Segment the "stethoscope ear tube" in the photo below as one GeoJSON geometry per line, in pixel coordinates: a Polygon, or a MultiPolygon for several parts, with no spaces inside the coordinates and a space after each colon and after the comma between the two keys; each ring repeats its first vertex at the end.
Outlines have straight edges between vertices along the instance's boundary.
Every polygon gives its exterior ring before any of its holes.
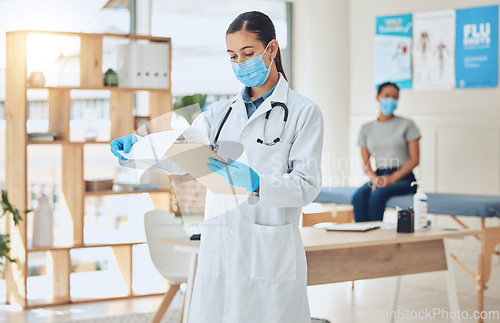
{"type": "Polygon", "coordinates": [[[284,131],[288,117],[288,109],[286,105],[284,103],[280,102],[273,102],[271,105],[271,109],[268,111],[266,113],[263,132],[263,139],[257,138],[257,142],[268,146],[272,146],[279,142],[282,135],[284,131]],[[277,106],[281,106],[283,108],[284,112],[283,126],[280,135],[271,142],[269,142],[265,141],[265,132],[267,124],[272,109],[277,106]]]}
{"type": "Polygon", "coordinates": [[[214,139],[213,143],[210,148],[215,152],[217,152],[218,148],[218,139],[223,126],[225,123],[228,117],[231,112],[232,108],[232,104],[233,104],[237,101],[233,101],[225,115],[218,130],[214,139]]]}
{"type": "MultiPolygon", "coordinates": [[[[284,121],[286,124],[288,117],[288,110],[287,105],[281,102],[273,102],[271,105],[272,109],[268,111],[268,113],[276,106],[281,106],[284,110],[284,121]]],[[[268,116],[270,115],[266,114],[266,118],[270,117],[268,116]]]]}

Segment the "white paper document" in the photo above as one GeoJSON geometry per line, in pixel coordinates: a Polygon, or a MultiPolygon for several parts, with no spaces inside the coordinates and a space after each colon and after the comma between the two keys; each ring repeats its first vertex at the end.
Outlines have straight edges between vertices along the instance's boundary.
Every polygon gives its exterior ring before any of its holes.
{"type": "Polygon", "coordinates": [[[228,183],[219,175],[210,171],[206,165],[208,162],[208,158],[215,158],[223,162],[227,162],[208,147],[210,143],[206,135],[195,127],[186,128],[153,133],[141,138],[132,147],[129,153],[119,152],[127,159],[126,161],[118,160],[121,166],[136,169],[141,183],[147,183],[149,180],[149,171],[170,175],[177,174],[183,175],[187,173],[191,174],[194,178],[208,189],[219,194],[246,194],[245,189],[232,186],[228,183]]]}

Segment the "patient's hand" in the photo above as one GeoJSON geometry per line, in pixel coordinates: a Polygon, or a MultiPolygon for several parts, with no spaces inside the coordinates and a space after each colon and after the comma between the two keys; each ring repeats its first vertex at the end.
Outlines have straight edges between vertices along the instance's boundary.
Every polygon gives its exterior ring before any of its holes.
{"type": "Polygon", "coordinates": [[[393,176],[391,175],[384,175],[377,177],[377,183],[376,183],[378,187],[385,187],[394,184],[395,181],[393,176]]]}

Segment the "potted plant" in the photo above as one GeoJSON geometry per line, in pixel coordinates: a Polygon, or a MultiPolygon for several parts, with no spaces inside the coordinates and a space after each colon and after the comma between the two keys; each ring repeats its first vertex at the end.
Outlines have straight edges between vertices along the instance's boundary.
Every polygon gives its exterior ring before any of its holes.
{"type": "Polygon", "coordinates": [[[207,95],[197,94],[192,95],[188,95],[183,97],[177,102],[175,102],[173,107],[175,112],[176,113],[182,116],[186,119],[189,124],[192,124],[193,120],[199,115],[201,111],[204,107],[206,101],[207,95]]]}
{"type": "MultiPolygon", "coordinates": [[[[18,209],[14,206],[11,203],[8,199],[7,191],[2,189],[1,195],[1,199],[0,203],[3,211],[0,217],[2,217],[7,214],[11,214],[15,225],[18,225],[22,218],[18,209]]],[[[10,253],[10,249],[9,245],[10,241],[9,239],[9,235],[5,234],[0,234],[0,265],[4,265],[3,259],[12,262],[16,263],[16,260],[11,258],[9,254],[10,253]]],[[[25,215],[33,210],[26,210],[23,212],[25,215]]]]}

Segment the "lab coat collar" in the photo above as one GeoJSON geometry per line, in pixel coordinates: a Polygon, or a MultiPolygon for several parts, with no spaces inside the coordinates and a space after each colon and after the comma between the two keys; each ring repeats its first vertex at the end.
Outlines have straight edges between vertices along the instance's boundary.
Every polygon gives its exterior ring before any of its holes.
{"type": "MultiPolygon", "coordinates": [[[[271,103],[275,102],[279,102],[287,104],[288,90],[289,90],[288,83],[285,79],[281,73],[279,73],[279,79],[276,87],[273,92],[257,109],[251,116],[248,121],[252,120],[271,109],[271,103]]],[[[237,110],[241,113],[247,114],[245,106],[243,99],[243,94],[247,87],[243,87],[239,94],[233,98],[233,109],[237,110]]]]}

